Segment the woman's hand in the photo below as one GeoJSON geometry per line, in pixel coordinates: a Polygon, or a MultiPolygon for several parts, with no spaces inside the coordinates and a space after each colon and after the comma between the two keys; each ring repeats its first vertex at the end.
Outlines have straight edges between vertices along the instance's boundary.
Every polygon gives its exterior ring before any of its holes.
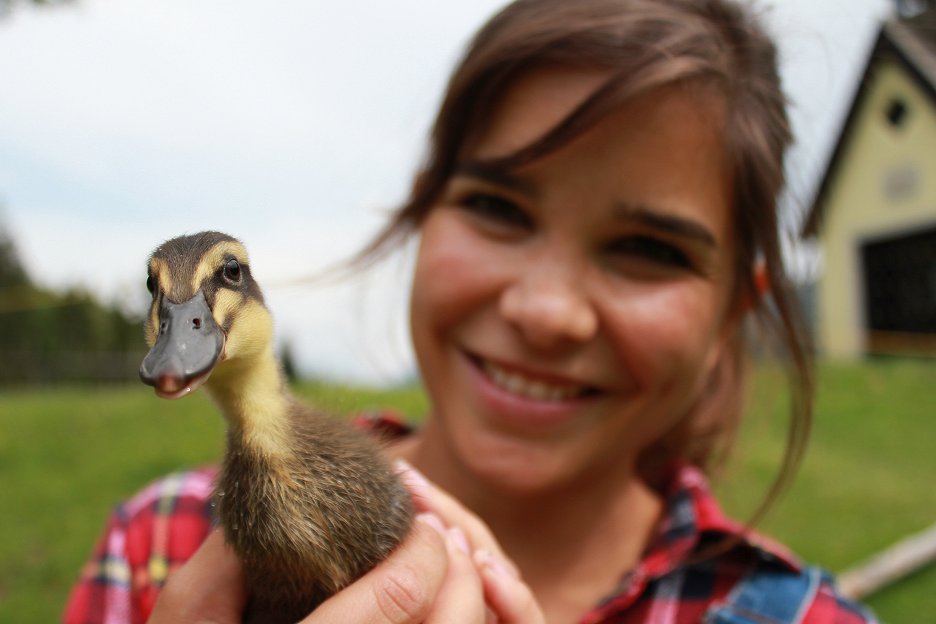
{"type": "MultiPolygon", "coordinates": [[[[397,466],[401,477],[411,492],[418,509],[431,517],[439,517],[450,532],[457,531],[467,543],[462,545],[462,550],[471,552],[472,561],[481,581],[488,614],[487,621],[502,624],[541,624],[545,619],[532,591],[520,578],[518,568],[506,555],[491,531],[479,517],[465,508],[459,501],[431,483],[407,462],[398,459],[397,466]]],[[[456,619],[451,621],[468,622],[473,620],[456,619]]]]}
{"type": "MultiPolygon", "coordinates": [[[[540,624],[545,620],[530,590],[520,579],[514,565],[507,560],[496,540],[483,522],[465,509],[457,501],[429,483],[411,468],[403,475],[423,509],[406,540],[387,559],[357,581],[324,602],[299,624],[342,622],[369,624],[478,624],[496,622],[500,624],[540,624]]],[[[239,624],[247,600],[241,562],[226,544],[221,530],[215,530],[188,562],[172,575],[162,592],[150,619],[150,624],[239,624]]]]}
{"type": "MultiPolygon", "coordinates": [[[[479,574],[469,555],[468,540],[459,528],[445,528],[439,517],[429,514],[420,514],[407,539],[384,561],[360,579],[326,601],[300,624],[315,624],[341,622],[368,624],[403,624],[482,623],[490,620],[485,605],[485,594],[479,574]]],[[[149,624],[240,624],[246,600],[243,570],[240,561],[226,544],[221,530],[214,530],[191,559],[170,577],[158,600],[149,620],[149,624]]]]}
{"type": "Polygon", "coordinates": [[[406,541],[383,562],[356,582],[327,600],[299,624],[321,624],[337,622],[376,624],[443,624],[448,623],[483,624],[486,618],[484,597],[480,580],[468,553],[467,540],[459,529],[446,529],[436,515],[420,514],[406,541]]]}
{"type": "MultiPolygon", "coordinates": [[[[405,541],[384,561],[363,577],[325,602],[304,620],[303,624],[342,622],[376,624],[416,624],[438,622],[483,622],[483,618],[459,619],[456,613],[477,611],[484,606],[479,584],[476,592],[472,587],[473,568],[467,556],[455,543],[457,532],[443,530],[441,521],[420,516],[405,541]]],[[[225,542],[222,531],[214,530],[191,558],[173,574],[162,591],[149,620],[149,624],[240,624],[246,601],[246,593],[241,562],[225,542]]]]}

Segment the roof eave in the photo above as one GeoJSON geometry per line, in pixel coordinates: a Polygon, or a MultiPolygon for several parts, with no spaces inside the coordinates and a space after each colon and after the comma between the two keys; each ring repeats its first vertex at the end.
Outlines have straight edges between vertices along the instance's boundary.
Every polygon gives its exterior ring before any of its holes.
{"type": "Polygon", "coordinates": [[[936,104],[936,53],[910,28],[900,22],[892,21],[883,25],[867,61],[848,112],[809,211],[808,216],[801,231],[801,238],[811,238],[817,236],[822,224],[825,204],[830,186],[849,141],[878,62],[887,59],[895,60],[903,66],[914,80],[936,104]]]}

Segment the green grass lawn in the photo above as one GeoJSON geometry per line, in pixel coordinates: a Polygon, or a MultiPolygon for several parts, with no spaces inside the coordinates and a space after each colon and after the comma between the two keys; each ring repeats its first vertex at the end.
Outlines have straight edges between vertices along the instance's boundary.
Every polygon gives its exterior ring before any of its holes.
{"type": "MultiPolygon", "coordinates": [[[[933,486],[936,462],[936,361],[877,360],[859,365],[821,365],[815,419],[808,454],[793,486],[772,510],[760,529],[782,540],[803,557],[839,573],[902,538],[936,523],[936,490],[933,486]]],[[[785,421],[785,405],[775,372],[761,371],[753,395],[759,409],[752,409],[733,458],[717,488],[727,509],[743,518],[759,500],[751,494],[763,491],[763,485],[772,475],[781,452],[785,421]]],[[[936,622],[936,564],[867,599],[883,622],[915,624],[936,622]]]]}
{"type": "MultiPolygon", "coordinates": [[[[113,388],[62,388],[0,392],[0,491],[5,495],[0,516],[0,622],[56,622],[68,592],[114,504],[154,478],[173,470],[217,461],[221,450],[224,425],[211,404],[201,395],[174,402],[158,401],[147,388],[134,386],[113,388]]],[[[932,485],[936,431],[936,362],[877,361],[860,365],[826,365],[821,368],[819,405],[809,456],[795,484],[774,509],[763,527],[808,559],[839,571],[907,534],[936,522],[936,489],[932,485]]],[[[728,508],[741,517],[750,512],[771,478],[783,437],[783,394],[772,371],[759,372],[754,410],[738,444],[738,452],[717,486],[728,508]]],[[[936,567],[932,566],[869,600],[885,622],[936,622],[936,567]]],[[[335,412],[347,413],[378,406],[390,406],[415,417],[424,412],[425,401],[417,389],[382,391],[305,384],[298,392],[335,412]]]]}

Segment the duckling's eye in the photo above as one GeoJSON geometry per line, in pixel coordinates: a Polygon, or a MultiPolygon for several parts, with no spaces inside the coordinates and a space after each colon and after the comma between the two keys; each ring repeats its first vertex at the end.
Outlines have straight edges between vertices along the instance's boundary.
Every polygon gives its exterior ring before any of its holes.
{"type": "Polygon", "coordinates": [[[155,281],[152,275],[148,273],[146,281],[146,287],[150,294],[155,294],[155,281]]]}
{"type": "Polygon", "coordinates": [[[240,265],[236,259],[230,258],[225,264],[223,270],[223,276],[229,281],[235,284],[240,282],[242,274],[240,265]]]}

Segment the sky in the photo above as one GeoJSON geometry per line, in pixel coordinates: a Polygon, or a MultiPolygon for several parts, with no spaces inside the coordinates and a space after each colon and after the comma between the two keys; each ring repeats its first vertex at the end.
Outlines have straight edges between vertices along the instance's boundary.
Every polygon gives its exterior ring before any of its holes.
{"type": "MultiPolygon", "coordinates": [[[[132,312],[146,307],[145,260],[155,246],[173,236],[208,229],[220,230],[242,239],[275,318],[279,343],[289,344],[303,373],[338,381],[384,385],[412,377],[414,367],[406,327],[408,264],[404,256],[344,284],[308,283],[303,279],[353,254],[382,226],[387,213],[405,197],[446,79],[468,38],[505,0],[277,0],[78,0],[70,6],[37,9],[20,3],[0,24],[0,225],[12,233],[21,258],[35,281],[50,288],[84,288],[132,312]]],[[[831,150],[881,20],[890,15],[892,0],[766,0],[756,3],[780,46],[782,72],[797,140],[789,165],[793,205],[807,203],[831,150]]]]}

